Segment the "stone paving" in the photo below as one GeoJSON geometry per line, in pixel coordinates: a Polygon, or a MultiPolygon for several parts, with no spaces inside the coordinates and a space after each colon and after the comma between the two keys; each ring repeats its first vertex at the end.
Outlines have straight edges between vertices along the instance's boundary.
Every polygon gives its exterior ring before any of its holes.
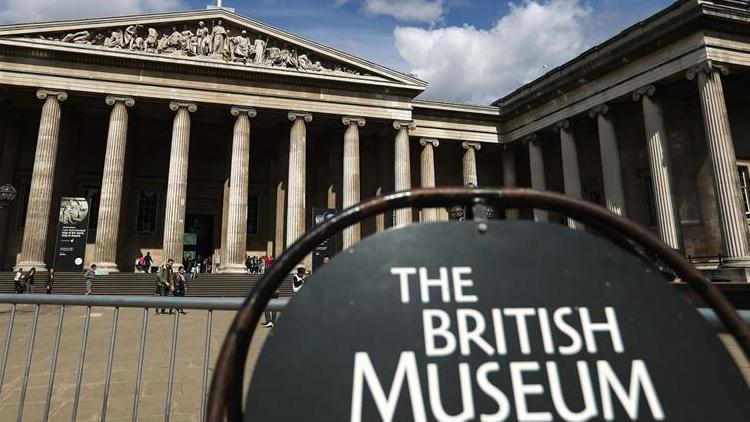
{"type": "MultiPolygon", "coordinates": [[[[200,399],[207,311],[188,311],[187,315],[180,317],[171,412],[171,421],[199,421],[200,399]]],[[[122,308],[120,311],[106,420],[111,421],[132,421],[133,401],[143,310],[122,308]]],[[[173,316],[157,316],[150,312],[139,411],[139,421],[164,421],[173,316]]],[[[113,309],[93,307],[77,421],[101,420],[105,378],[111,334],[113,309]]],[[[85,310],[80,307],[68,307],[65,313],[49,421],[71,421],[85,310]]],[[[42,305],[40,314],[23,416],[24,421],[42,421],[48,387],[51,359],[60,307],[42,305]]],[[[0,395],[0,421],[16,420],[28,347],[28,341],[33,319],[34,306],[18,306],[5,378],[0,395]]],[[[234,312],[214,311],[212,328],[210,371],[234,312]]],[[[247,373],[248,378],[268,330],[259,326],[257,340],[252,343],[247,373]]],[[[0,311],[0,357],[3,352],[11,307],[3,304],[0,311]]]]}
{"type": "MultiPolygon", "coordinates": [[[[188,311],[188,315],[180,317],[171,413],[171,421],[199,421],[200,397],[204,351],[206,311],[188,311]]],[[[133,399],[143,310],[122,308],[120,312],[106,420],[111,421],[132,421],[133,399]]],[[[139,421],[164,421],[173,316],[156,316],[150,313],[139,412],[139,421]]],[[[105,377],[112,323],[113,309],[93,308],[77,421],[101,421],[105,377]]],[[[67,421],[71,419],[85,308],[71,307],[66,310],[50,413],[49,421],[67,421]]],[[[44,305],[41,309],[23,416],[24,421],[42,421],[47,391],[52,351],[60,307],[44,305]]],[[[16,419],[30,332],[33,319],[33,305],[18,306],[5,380],[0,395],[0,420],[7,421],[16,419]]],[[[213,316],[210,369],[234,313],[216,311],[213,316]]],[[[729,336],[722,334],[722,339],[739,364],[741,371],[750,384],[750,366],[729,336]]],[[[257,339],[251,346],[246,379],[250,377],[254,363],[269,331],[259,326],[257,339]]],[[[10,311],[9,305],[1,305],[0,310],[0,348],[4,345],[10,311]]]]}

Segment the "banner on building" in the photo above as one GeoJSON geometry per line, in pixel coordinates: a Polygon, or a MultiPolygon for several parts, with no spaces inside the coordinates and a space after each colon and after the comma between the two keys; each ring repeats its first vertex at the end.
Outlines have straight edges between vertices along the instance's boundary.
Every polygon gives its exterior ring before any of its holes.
{"type": "Polygon", "coordinates": [[[85,255],[87,240],[89,216],[89,204],[85,198],[63,197],[61,201],[59,216],[54,264],[55,271],[69,272],[82,271],[85,255]]]}

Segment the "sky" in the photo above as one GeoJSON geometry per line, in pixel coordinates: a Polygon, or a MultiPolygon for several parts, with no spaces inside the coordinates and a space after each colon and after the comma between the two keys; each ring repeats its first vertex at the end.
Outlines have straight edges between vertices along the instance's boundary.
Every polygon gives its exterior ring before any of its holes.
{"type": "MultiPolygon", "coordinates": [[[[393,69],[416,76],[429,83],[428,90],[419,98],[473,104],[488,104],[671,4],[673,0],[326,0],[223,0],[223,5],[234,9],[238,13],[393,69]]],[[[185,10],[204,9],[211,0],[0,0],[0,24],[185,10]]]]}

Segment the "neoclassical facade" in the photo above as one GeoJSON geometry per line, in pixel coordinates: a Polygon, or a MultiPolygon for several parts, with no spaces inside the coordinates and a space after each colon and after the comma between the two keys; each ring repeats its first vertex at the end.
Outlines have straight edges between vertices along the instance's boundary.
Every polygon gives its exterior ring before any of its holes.
{"type": "MultiPolygon", "coordinates": [[[[740,280],[749,266],[747,181],[750,176],[750,71],[750,5],[734,0],[683,0],[488,106],[473,106],[420,100],[427,83],[222,9],[115,18],[4,26],[0,28],[0,180],[18,187],[18,200],[0,213],[0,266],[47,267],[53,258],[58,207],[61,196],[88,197],[91,209],[86,261],[108,271],[131,271],[137,254],[149,251],[158,260],[212,254],[224,272],[242,271],[246,253],[278,255],[312,225],[318,210],[339,210],[376,195],[421,186],[524,186],[555,191],[597,202],[654,230],[664,241],[706,267],[720,267],[722,276],[740,280]]],[[[336,243],[344,249],[370,233],[415,222],[448,219],[445,209],[401,210],[348,229],[336,243]]],[[[500,216],[557,222],[581,229],[580,224],[537,210],[509,210],[500,216]]]]}

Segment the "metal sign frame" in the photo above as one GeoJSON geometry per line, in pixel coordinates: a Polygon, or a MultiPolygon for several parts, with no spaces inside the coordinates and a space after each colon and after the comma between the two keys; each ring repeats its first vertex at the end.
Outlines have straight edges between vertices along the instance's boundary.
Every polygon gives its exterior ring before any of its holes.
{"type": "Polygon", "coordinates": [[[206,421],[213,422],[242,420],[243,387],[245,366],[250,344],[261,315],[278,287],[299,262],[321,242],[355,223],[391,210],[414,207],[421,208],[449,207],[455,205],[466,206],[467,218],[482,222],[486,217],[486,209],[490,206],[500,209],[533,208],[555,212],[574,219],[597,231],[625,249],[659,263],[673,272],[689,285],[716,313],[747,358],[750,359],[750,330],[732,305],[721,292],[703,273],[691,265],[681,253],[670,248],[644,227],[595,204],[556,193],[535,191],[528,189],[491,189],[438,188],[403,191],[372,199],[347,209],[319,226],[314,227],[288,248],[268,269],[264,276],[246,298],[234,319],[217,358],[208,401],[206,421]]]}

